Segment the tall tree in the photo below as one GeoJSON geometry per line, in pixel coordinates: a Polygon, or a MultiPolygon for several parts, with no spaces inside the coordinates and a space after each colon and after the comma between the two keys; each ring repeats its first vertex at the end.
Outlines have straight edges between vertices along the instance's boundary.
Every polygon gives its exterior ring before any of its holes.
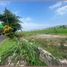
{"type": "Polygon", "coordinates": [[[20,17],[15,15],[15,14],[12,13],[11,11],[8,10],[8,9],[5,9],[4,12],[2,14],[0,14],[0,21],[2,21],[3,26],[6,26],[5,28],[10,27],[13,28],[11,29],[14,34],[16,31],[21,29],[21,26],[20,23],[21,21],[19,20],[20,17]],[[7,26],[6,25],[7,25],[7,26]]]}
{"type": "Polygon", "coordinates": [[[3,23],[3,25],[8,25],[13,28],[13,32],[17,31],[17,30],[21,29],[20,22],[22,21],[19,20],[19,16],[17,16],[7,9],[5,9],[3,14],[0,14],[0,21],[4,22],[3,23]]]}

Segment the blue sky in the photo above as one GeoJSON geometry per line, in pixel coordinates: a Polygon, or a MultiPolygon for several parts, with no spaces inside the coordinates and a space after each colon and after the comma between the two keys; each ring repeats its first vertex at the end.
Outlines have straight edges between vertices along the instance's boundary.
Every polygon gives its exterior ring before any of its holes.
{"type": "Polygon", "coordinates": [[[54,26],[59,25],[66,25],[67,23],[67,1],[56,0],[56,1],[51,0],[50,2],[50,0],[46,1],[47,0],[43,1],[44,0],[40,1],[36,0],[38,1],[29,1],[31,0],[27,1],[23,1],[17,0],[19,1],[7,0],[1,1],[3,0],[1,0],[0,3],[0,14],[3,10],[4,12],[5,7],[6,7],[10,10],[17,15],[21,17],[20,20],[24,23],[21,23],[21,27],[22,26],[24,31],[28,31],[32,30],[43,29],[45,28],[54,26]]]}

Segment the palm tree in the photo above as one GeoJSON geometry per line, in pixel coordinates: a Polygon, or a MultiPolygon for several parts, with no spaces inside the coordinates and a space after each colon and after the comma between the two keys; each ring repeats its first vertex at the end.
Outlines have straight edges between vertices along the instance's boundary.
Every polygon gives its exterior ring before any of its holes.
{"type": "MultiPolygon", "coordinates": [[[[16,31],[21,29],[20,21],[21,22],[19,19],[21,17],[17,16],[7,9],[5,8],[4,12],[2,13],[4,14],[0,14],[0,21],[2,21],[3,26],[6,26],[7,24],[7,26],[12,28],[12,30],[11,28],[13,35],[16,31]]],[[[10,31],[8,32],[11,33],[10,31]]],[[[5,27],[5,28],[6,28],[7,27],[5,27]]],[[[11,35],[12,35],[12,34],[11,34],[11,35]]]]}
{"type": "Polygon", "coordinates": [[[17,32],[16,31],[21,29],[20,21],[21,22],[19,19],[19,16],[17,16],[11,12],[7,9],[5,9],[3,14],[0,14],[0,21],[4,22],[3,23],[3,25],[8,25],[13,28],[13,32],[17,32]]]}

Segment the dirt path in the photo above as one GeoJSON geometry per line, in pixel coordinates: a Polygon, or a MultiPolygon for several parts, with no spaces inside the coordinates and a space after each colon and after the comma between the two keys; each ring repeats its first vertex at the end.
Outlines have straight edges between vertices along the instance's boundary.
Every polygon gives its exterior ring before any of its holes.
{"type": "Polygon", "coordinates": [[[67,36],[60,35],[56,35],[46,34],[38,34],[40,35],[36,35],[32,37],[41,38],[67,38],[67,36]]]}
{"type": "Polygon", "coordinates": [[[2,35],[0,35],[0,44],[4,39],[5,37],[2,35]]]}

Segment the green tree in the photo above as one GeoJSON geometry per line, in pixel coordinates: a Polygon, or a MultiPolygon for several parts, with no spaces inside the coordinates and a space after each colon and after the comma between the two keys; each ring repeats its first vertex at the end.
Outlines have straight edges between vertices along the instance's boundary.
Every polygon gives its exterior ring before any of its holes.
{"type": "Polygon", "coordinates": [[[2,23],[0,23],[0,36],[2,34],[3,30],[4,27],[2,23]]]}
{"type": "Polygon", "coordinates": [[[0,14],[0,21],[2,21],[3,26],[7,25],[12,28],[13,35],[18,29],[19,31],[21,28],[20,22],[22,22],[18,19],[21,17],[17,16],[7,9],[6,8],[2,14],[0,14]]]}

